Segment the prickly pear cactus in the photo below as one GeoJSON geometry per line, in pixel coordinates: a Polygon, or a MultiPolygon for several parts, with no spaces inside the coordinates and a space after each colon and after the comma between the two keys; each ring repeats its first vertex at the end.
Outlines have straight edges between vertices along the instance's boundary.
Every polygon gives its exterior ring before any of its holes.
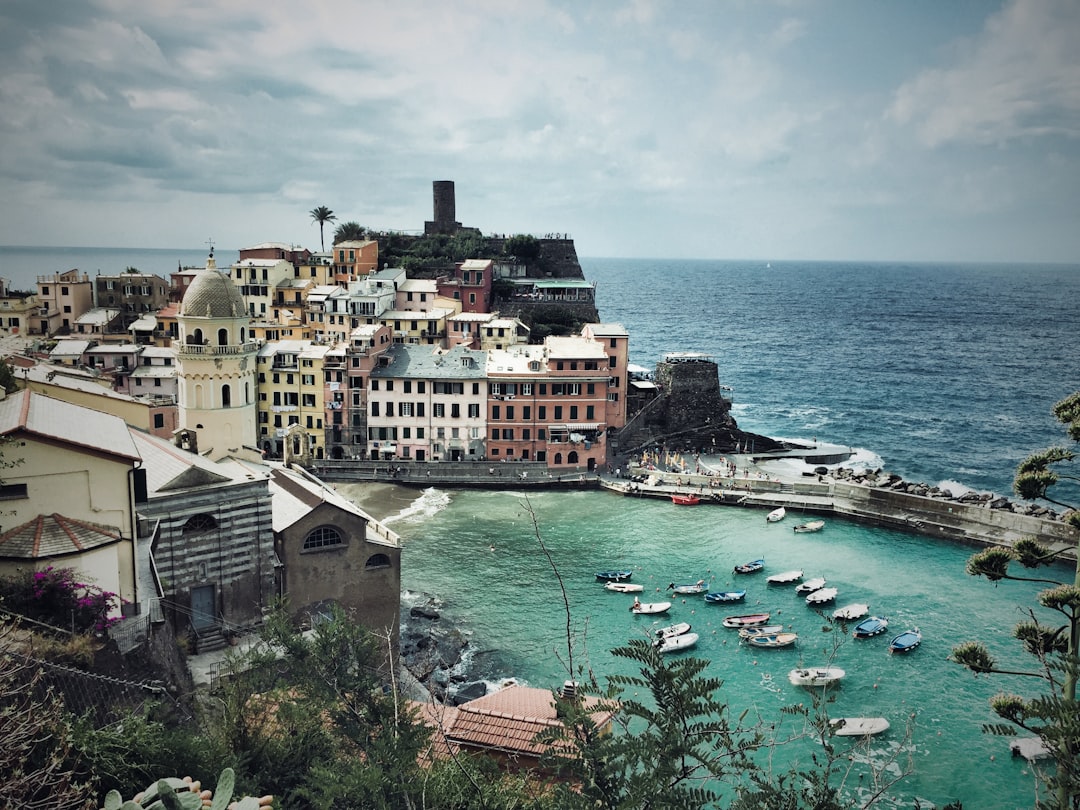
{"type": "Polygon", "coordinates": [[[130,800],[125,801],[117,790],[108,791],[101,810],[258,810],[273,806],[273,796],[257,798],[246,796],[234,801],[232,797],[235,786],[235,772],[230,768],[225,768],[219,777],[216,791],[200,790],[200,782],[193,782],[190,778],[180,779],[173,777],[160,779],[130,800]]]}

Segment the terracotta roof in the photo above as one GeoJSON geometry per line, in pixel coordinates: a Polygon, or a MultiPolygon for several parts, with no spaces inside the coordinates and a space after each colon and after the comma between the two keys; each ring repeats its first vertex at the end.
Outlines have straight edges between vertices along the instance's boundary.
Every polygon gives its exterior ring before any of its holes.
{"type": "Polygon", "coordinates": [[[121,539],[119,531],[114,527],[102,526],[57,514],[39,515],[28,522],[0,534],[0,557],[9,558],[38,559],[72,554],[113,543],[121,539]]]}

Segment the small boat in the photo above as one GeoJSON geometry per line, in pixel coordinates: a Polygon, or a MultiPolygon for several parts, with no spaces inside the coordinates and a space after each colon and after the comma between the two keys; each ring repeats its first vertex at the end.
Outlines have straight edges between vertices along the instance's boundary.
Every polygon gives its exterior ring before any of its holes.
{"type": "Polygon", "coordinates": [[[761,625],[745,627],[739,629],[738,634],[741,639],[746,639],[758,635],[769,635],[779,633],[784,631],[784,626],[781,624],[773,625],[761,625]]]}
{"type": "Polygon", "coordinates": [[[673,494],[671,497],[673,503],[677,505],[697,505],[700,501],[699,496],[690,494],[673,494]]]}
{"type": "Polygon", "coordinates": [[[833,587],[826,587],[815,591],[809,594],[805,600],[807,605],[816,605],[825,604],[834,600],[838,594],[838,589],[833,587]]]}
{"type": "Polygon", "coordinates": [[[635,599],[634,603],[629,609],[636,614],[658,614],[667,612],[673,603],[669,602],[641,603],[635,599]]]}
{"type": "Polygon", "coordinates": [[[730,616],[726,617],[722,622],[724,627],[733,628],[739,628],[765,624],[769,621],[770,613],[757,613],[753,614],[730,616]]]}
{"type": "Polygon", "coordinates": [[[819,531],[824,528],[825,522],[822,520],[813,520],[793,527],[793,531],[796,533],[810,533],[819,531]]]}
{"type": "Polygon", "coordinates": [[[636,584],[632,583],[615,581],[607,581],[604,586],[605,590],[622,593],[638,593],[643,592],[644,586],[640,584],[636,584]]]}
{"type": "Polygon", "coordinates": [[[668,590],[672,590],[674,595],[695,595],[708,592],[709,584],[702,580],[700,580],[692,584],[675,585],[674,583],[668,585],[668,590]]]}
{"type": "Polygon", "coordinates": [[[656,638],[665,638],[686,633],[691,630],[691,624],[686,622],[682,622],[657,629],[655,632],[656,638]]]}
{"type": "Polygon", "coordinates": [[[661,653],[668,653],[690,648],[698,642],[700,634],[693,632],[686,633],[657,639],[655,643],[657,650],[661,653]]]}
{"type": "Polygon", "coordinates": [[[853,620],[860,619],[868,613],[869,609],[869,605],[864,603],[851,603],[835,610],[832,615],[833,618],[839,620],[853,620]]]}
{"type": "Polygon", "coordinates": [[[836,682],[843,678],[846,674],[843,669],[835,667],[817,667],[815,668],[801,668],[791,670],[788,675],[789,680],[793,685],[802,686],[825,686],[836,682]]]}
{"type": "Polygon", "coordinates": [[[781,506],[769,512],[766,518],[767,522],[778,522],[784,519],[786,515],[786,508],[781,506]]]}
{"type": "Polygon", "coordinates": [[[622,582],[631,579],[632,575],[632,570],[610,570],[597,572],[595,576],[598,581],[615,582],[622,582]]]}
{"type": "Polygon", "coordinates": [[[796,582],[802,578],[803,574],[803,570],[791,570],[768,576],[765,581],[769,584],[788,584],[796,582]]]}
{"type": "Polygon", "coordinates": [[[724,603],[742,601],[746,595],[746,590],[740,590],[738,591],[727,591],[706,593],[703,600],[708,603],[724,603]]]}
{"type": "Polygon", "coordinates": [[[895,653],[903,653],[911,651],[920,645],[922,640],[922,636],[921,631],[917,628],[913,628],[897,635],[891,641],[889,647],[889,651],[895,653]]]}
{"type": "Polygon", "coordinates": [[[754,647],[765,648],[779,648],[794,645],[798,637],[796,633],[792,632],[781,632],[783,633],[753,635],[745,639],[746,643],[754,647]]]}
{"type": "Polygon", "coordinates": [[[830,719],[830,725],[835,736],[872,736],[886,731],[890,726],[889,720],[881,717],[847,717],[830,719]]]}
{"type": "Polygon", "coordinates": [[[761,571],[764,567],[764,558],[760,558],[743,564],[736,565],[733,570],[733,573],[738,574],[749,574],[761,571]]]}
{"type": "Polygon", "coordinates": [[[796,586],[795,591],[797,595],[806,595],[814,592],[824,587],[826,583],[826,579],[822,577],[818,577],[807,580],[796,586]]]}
{"type": "Polygon", "coordinates": [[[887,617],[877,616],[873,616],[860,621],[855,627],[853,633],[853,638],[868,638],[884,632],[887,628],[889,623],[887,617]]]}

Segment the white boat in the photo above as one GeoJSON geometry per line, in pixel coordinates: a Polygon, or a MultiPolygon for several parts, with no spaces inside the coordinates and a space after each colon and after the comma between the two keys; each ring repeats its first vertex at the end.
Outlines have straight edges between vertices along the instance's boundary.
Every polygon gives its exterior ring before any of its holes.
{"type": "Polygon", "coordinates": [[[823,577],[818,577],[807,580],[796,586],[795,590],[796,594],[805,595],[812,593],[824,587],[827,580],[823,577]]]}
{"type": "Polygon", "coordinates": [[[791,570],[768,576],[765,581],[769,584],[789,584],[797,581],[803,577],[803,570],[791,570]]]}
{"type": "Polygon", "coordinates": [[[659,639],[655,642],[657,650],[661,653],[666,653],[673,652],[693,647],[699,641],[699,634],[693,632],[690,632],[659,639]]]}
{"type": "Polygon", "coordinates": [[[685,634],[691,630],[691,626],[688,622],[683,622],[660,628],[655,631],[656,638],[665,638],[677,635],[685,634]]]}
{"type": "Polygon", "coordinates": [[[783,632],[779,633],[755,635],[744,639],[748,645],[761,648],[779,648],[794,645],[798,638],[797,633],[791,632],[783,632]]]}
{"type": "Polygon", "coordinates": [[[634,603],[629,609],[636,614],[658,614],[667,612],[673,603],[669,602],[641,603],[636,598],[634,603]]]}
{"type": "Polygon", "coordinates": [[[673,594],[680,595],[696,595],[706,593],[709,589],[710,585],[703,580],[690,584],[683,584],[677,585],[674,583],[669,584],[667,590],[672,590],[673,594]]]}
{"type": "Polygon", "coordinates": [[[859,619],[868,614],[869,610],[869,605],[865,603],[852,603],[834,610],[832,618],[839,620],[854,620],[859,619]]]}
{"type": "Polygon", "coordinates": [[[809,594],[805,600],[807,605],[815,605],[824,604],[832,601],[837,597],[838,589],[833,587],[826,587],[815,591],[809,594]]]}
{"type": "Polygon", "coordinates": [[[793,531],[796,533],[810,533],[819,531],[824,528],[825,522],[822,520],[813,520],[793,527],[793,531]]]}
{"type": "Polygon", "coordinates": [[[789,680],[793,685],[802,686],[825,686],[836,682],[843,678],[846,674],[843,669],[836,667],[814,667],[812,668],[800,668],[791,670],[788,675],[789,680]]]}
{"type": "Polygon", "coordinates": [[[755,613],[757,614],[735,615],[726,617],[722,623],[724,627],[731,628],[739,628],[764,625],[768,623],[770,617],[770,613],[755,613]]]}
{"type": "Polygon", "coordinates": [[[881,717],[847,717],[830,719],[830,725],[835,736],[872,736],[886,731],[890,726],[889,720],[881,717]]]}
{"type": "Polygon", "coordinates": [[[609,581],[603,586],[607,590],[622,593],[638,593],[643,592],[644,586],[639,584],[624,582],[609,581]]]}
{"type": "Polygon", "coordinates": [[[771,511],[766,517],[767,522],[778,522],[783,520],[786,515],[786,507],[779,507],[771,511]]]}
{"type": "Polygon", "coordinates": [[[758,635],[768,635],[782,632],[785,627],[781,624],[767,625],[749,626],[740,628],[738,632],[740,639],[746,639],[758,635]]]}

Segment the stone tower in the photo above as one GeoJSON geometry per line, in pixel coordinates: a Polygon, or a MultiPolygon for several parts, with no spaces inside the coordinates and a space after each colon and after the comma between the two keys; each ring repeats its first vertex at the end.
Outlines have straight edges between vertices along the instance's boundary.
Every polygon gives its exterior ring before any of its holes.
{"type": "Polygon", "coordinates": [[[256,429],[256,371],[257,345],[250,337],[248,315],[240,292],[228,277],[218,271],[212,249],[206,267],[197,274],[185,292],[178,315],[179,339],[173,342],[178,358],[179,429],[177,442],[215,460],[228,456],[258,457],[256,429]]]}
{"type": "Polygon", "coordinates": [[[456,221],[456,209],[455,186],[454,181],[433,181],[434,220],[425,222],[425,235],[440,234],[455,234],[461,227],[461,223],[456,221]]]}

